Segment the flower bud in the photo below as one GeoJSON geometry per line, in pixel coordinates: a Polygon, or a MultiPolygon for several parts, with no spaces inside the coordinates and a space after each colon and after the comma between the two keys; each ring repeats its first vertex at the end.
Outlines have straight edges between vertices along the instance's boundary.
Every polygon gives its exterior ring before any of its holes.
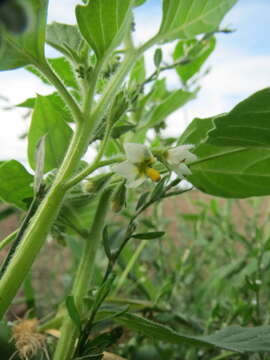
{"type": "Polygon", "coordinates": [[[120,183],[115,190],[115,191],[112,198],[112,211],[114,211],[116,213],[120,211],[124,205],[125,204],[126,194],[126,190],[125,181],[124,181],[120,183]]]}
{"type": "Polygon", "coordinates": [[[106,184],[110,178],[113,174],[112,173],[108,173],[106,174],[101,174],[88,179],[83,185],[83,190],[88,193],[93,193],[97,192],[103,188],[106,184]]]}

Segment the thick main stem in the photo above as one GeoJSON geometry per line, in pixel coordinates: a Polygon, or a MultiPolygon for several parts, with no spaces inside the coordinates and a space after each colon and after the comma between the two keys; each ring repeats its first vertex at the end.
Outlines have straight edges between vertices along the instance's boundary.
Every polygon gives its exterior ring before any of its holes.
{"type": "MultiPolygon", "coordinates": [[[[93,276],[96,254],[102,238],[102,233],[104,226],[107,211],[110,200],[111,189],[106,189],[101,196],[99,202],[96,212],[91,232],[86,240],[81,259],[75,278],[72,293],[77,309],[83,318],[84,313],[84,297],[87,295],[93,276]]],[[[57,345],[56,351],[53,360],[66,360],[70,359],[74,351],[74,347],[78,331],[77,327],[73,320],[67,315],[66,319],[65,319],[61,328],[61,337],[57,345]]]]}
{"type": "Polygon", "coordinates": [[[30,269],[35,258],[45,241],[47,235],[58,213],[66,193],[65,182],[73,173],[76,168],[79,161],[84,152],[87,145],[88,137],[84,125],[77,127],[68,151],[62,165],[50,190],[40,205],[37,211],[33,217],[26,231],[24,236],[13,257],[0,282],[0,318],[2,317],[16,294],[23,280],[30,269]]]}

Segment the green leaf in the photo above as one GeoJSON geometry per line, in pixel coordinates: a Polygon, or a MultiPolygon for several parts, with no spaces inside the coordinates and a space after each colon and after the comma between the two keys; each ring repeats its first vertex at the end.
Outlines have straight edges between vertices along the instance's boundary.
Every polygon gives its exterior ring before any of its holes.
{"type": "Polygon", "coordinates": [[[178,145],[187,144],[195,144],[198,146],[202,141],[206,140],[207,135],[208,131],[214,127],[213,120],[215,118],[204,118],[206,119],[195,118],[188,126],[182,134],[179,139],[177,143],[178,145]]]}
{"type": "Polygon", "coordinates": [[[152,201],[156,201],[159,200],[163,193],[164,187],[169,177],[170,176],[164,176],[157,184],[153,190],[150,196],[150,200],[152,201]]]}
{"type": "Polygon", "coordinates": [[[144,206],[148,198],[149,194],[149,192],[146,192],[142,194],[141,195],[138,200],[137,202],[136,209],[137,210],[144,206]]]}
{"type": "Polygon", "coordinates": [[[198,161],[190,164],[192,175],[188,176],[188,180],[197,188],[204,192],[213,195],[230,198],[242,198],[254,196],[262,196],[270,194],[270,171],[269,166],[270,150],[259,148],[229,147],[225,147],[210,145],[205,142],[208,131],[213,128],[213,122],[214,118],[206,119],[195,119],[188,127],[179,140],[179,144],[198,144],[193,152],[198,156],[198,161]]]}
{"type": "Polygon", "coordinates": [[[163,0],[163,16],[161,26],[158,35],[158,39],[165,41],[172,41],[176,39],[187,39],[192,38],[197,35],[203,33],[211,32],[216,30],[225,15],[238,0],[194,0],[190,1],[182,0],[163,0]]]}
{"type": "Polygon", "coordinates": [[[217,146],[230,146],[261,147],[270,147],[270,87],[257,92],[240,103],[231,111],[225,116],[216,118],[214,121],[215,128],[209,132],[207,142],[217,146]]]}
{"type": "Polygon", "coordinates": [[[72,135],[72,131],[63,119],[62,111],[56,107],[49,97],[38,95],[36,101],[28,136],[28,158],[30,166],[35,170],[36,164],[35,155],[37,144],[42,136],[46,135],[45,146],[45,160],[44,173],[45,173],[55,168],[59,167],[64,157],[72,135]]]}
{"type": "Polygon", "coordinates": [[[100,0],[90,0],[86,6],[78,5],[76,8],[76,15],[79,28],[82,35],[96,53],[98,60],[110,54],[120,43],[127,30],[127,27],[130,26],[132,17],[131,18],[132,1],[128,0],[112,0],[108,1],[100,0]]]}
{"type": "Polygon", "coordinates": [[[174,51],[173,56],[174,60],[176,61],[187,56],[191,61],[176,67],[176,70],[182,81],[186,83],[189,79],[199,72],[200,69],[204,63],[213,51],[215,47],[216,43],[215,38],[211,37],[203,42],[193,39],[185,41],[179,41],[174,51]],[[188,48],[190,50],[185,50],[188,48]]]}
{"type": "MultiPolygon", "coordinates": [[[[270,333],[270,326],[261,326],[250,328],[243,328],[239,326],[231,326],[218,331],[212,335],[198,336],[186,335],[175,331],[164,325],[149,320],[131,313],[124,313],[115,318],[114,321],[126,327],[151,338],[173,344],[187,344],[199,347],[211,347],[228,350],[241,353],[244,352],[259,352],[270,351],[270,343],[269,339],[270,333]]],[[[99,318],[105,317],[112,312],[103,310],[98,315],[99,318]]]]}
{"type": "Polygon", "coordinates": [[[111,259],[111,251],[110,244],[111,246],[110,239],[108,231],[108,227],[106,224],[103,230],[103,242],[104,250],[106,255],[109,260],[111,259]]]}
{"type": "Polygon", "coordinates": [[[112,138],[116,139],[120,137],[122,135],[130,131],[135,130],[133,129],[137,126],[135,125],[130,124],[128,125],[115,126],[112,131],[112,135],[111,133],[112,138]]]}
{"type": "Polygon", "coordinates": [[[12,35],[4,31],[1,39],[0,54],[0,70],[8,70],[13,69],[38,62],[42,62],[44,59],[44,53],[45,33],[47,9],[48,0],[29,0],[28,2],[30,23],[27,30],[22,35],[12,35]]]}
{"type": "Polygon", "coordinates": [[[193,93],[182,90],[177,90],[170,93],[169,94],[154,110],[147,124],[148,127],[152,127],[157,125],[159,124],[166,119],[166,117],[178,109],[183,106],[189,101],[195,98],[195,94],[193,93]]]}
{"type": "MultiPolygon", "coordinates": [[[[64,102],[57,92],[55,92],[48,95],[43,96],[43,98],[47,98],[48,101],[52,103],[55,109],[62,114],[62,119],[66,121],[67,122],[72,122],[73,120],[71,115],[64,102]]],[[[15,105],[18,107],[24,107],[32,109],[34,108],[36,103],[37,97],[33,98],[29,98],[23,102],[19,104],[15,105]]]]}
{"type": "Polygon", "coordinates": [[[138,7],[144,4],[147,0],[135,0],[135,7],[138,7]]]}
{"type": "Polygon", "coordinates": [[[141,84],[144,80],[146,75],[145,64],[145,60],[143,56],[135,63],[135,64],[130,74],[129,83],[129,88],[135,87],[136,85],[141,84]]]}
{"type": "Polygon", "coordinates": [[[161,237],[165,235],[165,232],[161,231],[162,232],[155,232],[141,233],[133,234],[132,237],[134,238],[143,240],[143,239],[147,240],[156,239],[161,237]]]}
{"type": "Polygon", "coordinates": [[[77,53],[80,51],[83,45],[84,41],[80,34],[79,30],[78,30],[77,26],[73,25],[64,24],[62,23],[54,22],[47,26],[46,41],[48,44],[66,56],[72,58],[73,52],[77,53]]]}
{"type": "Polygon", "coordinates": [[[32,186],[34,179],[32,175],[28,173],[24,166],[15,160],[11,160],[3,163],[0,167],[0,198],[4,200],[5,202],[13,204],[18,207],[23,209],[27,208],[26,204],[23,200],[33,197],[33,188],[32,186]]]}
{"type": "Polygon", "coordinates": [[[77,327],[80,332],[81,328],[81,321],[80,316],[75,303],[74,298],[72,295],[69,295],[66,299],[66,308],[67,306],[68,313],[70,317],[73,321],[77,327]]]}

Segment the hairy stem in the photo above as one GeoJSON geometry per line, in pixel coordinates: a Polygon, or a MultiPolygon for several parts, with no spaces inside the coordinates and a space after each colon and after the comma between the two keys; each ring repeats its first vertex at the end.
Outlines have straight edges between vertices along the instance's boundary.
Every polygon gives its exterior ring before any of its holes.
{"type": "Polygon", "coordinates": [[[45,62],[39,64],[35,64],[39,71],[41,71],[43,75],[45,75],[50,82],[57,90],[67,106],[68,106],[73,116],[73,119],[77,122],[82,122],[83,120],[83,116],[81,111],[77,103],[73,97],[65,87],[61,80],[58,77],[54,72],[46,61],[43,61],[45,62]]]}
{"type": "MultiPolygon", "coordinates": [[[[96,254],[102,238],[102,233],[110,199],[110,195],[112,190],[111,188],[104,191],[100,198],[93,223],[93,226],[87,239],[86,240],[84,249],[82,253],[82,257],[75,277],[72,293],[77,308],[82,317],[83,317],[85,311],[84,306],[84,296],[86,296],[90,286],[93,275],[96,254]]],[[[73,353],[76,340],[78,334],[78,330],[76,325],[68,315],[65,319],[61,328],[61,337],[57,345],[53,360],[66,360],[70,359],[73,353]]]]}

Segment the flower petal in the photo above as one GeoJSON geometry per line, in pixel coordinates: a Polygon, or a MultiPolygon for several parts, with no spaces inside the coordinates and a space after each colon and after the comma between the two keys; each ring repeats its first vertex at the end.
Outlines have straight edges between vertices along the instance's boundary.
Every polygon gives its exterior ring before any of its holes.
{"type": "Polygon", "coordinates": [[[115,172],[121,176],[122,176],[131,181],[135,180],[136,178],[139,174],[138,168],[134,165],[128,161],[124,161],[112,167],[115,172]]]}
{"type": "Polygon", "coordinates": [[[179,178],[183,179],[185,175],[190,175],[192,174],[189,168],[185,164],[181,163],[182,164],[176,165],[171,166],[171,169],[177,174],[179,178]]]}
{"type": "Polygon", "coordinates": [[[141,163],[146,160],[152,158],[151,152],[149,150],[146,146],[142,144],[132,143],[126,143],[125,142],[124,147],[126,154],[127,160],[133,164],[141,163]]]}
{"type": "Polygon", "coordinates": [[[174,165],[179,164],[184,161],[188,163],[190,163],[196,160],[197,160],[197,156],[191,153],[189,150],[190,149],[194,147],[195,146],[190,144],[188,145],[182,145],[168,150],[167,155],[167,159],[168,163],[174,165]]]}
{"type": "Polygon", "coordinates": [[[129,181],[127,184],[127,187],[130,188],[134,188],[140,186],[146,179],[146,177],[144,176],[140,176],[139,178],[133,181],[129,181]]]}

